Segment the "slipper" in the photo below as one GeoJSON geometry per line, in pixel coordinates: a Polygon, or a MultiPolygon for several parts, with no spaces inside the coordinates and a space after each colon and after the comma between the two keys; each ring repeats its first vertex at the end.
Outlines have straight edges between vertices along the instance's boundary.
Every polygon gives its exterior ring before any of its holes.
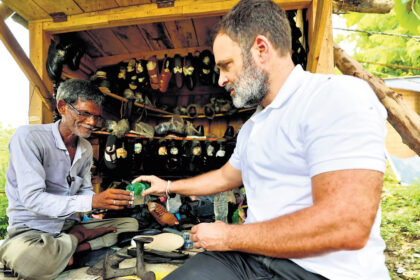
{"type": "Polygon", "coordinates": [[[172,68],[172,62],[171,58],[165,56],[165,58],[162,65],[162,70],[161,68],[159,83],[160,81],[160,86],[159,88],[162,93],[166,92],[168,88],[168,86],[172,76],[172,73],[170,69],[172,68]]]}
{"type": "Polygon", "coordinates": [[[157,61],[156,56],[151,56],[148,60],[147,64],[147,68],[150,79],[150,84],[153,90],[158,90],[160,86],[159,80],[158,65],[157,61]]]}
{"type": "Polygon", "coordinates": [[[111,134],[107,137],[107,139],[104,157],[106,167],[109,169],[115,169],[116,167],[117,158],[116,151],[116,142],[117,138],[115,135],[111,134]]]}
{"type": "Polygon", "coordinates": [[[175,80],[177,88],[182,88],[183,84],[183,63],[182,58],[179,54],[175,54],[173,61],[174,59],[173,73],[175,76],[175,80]]]}

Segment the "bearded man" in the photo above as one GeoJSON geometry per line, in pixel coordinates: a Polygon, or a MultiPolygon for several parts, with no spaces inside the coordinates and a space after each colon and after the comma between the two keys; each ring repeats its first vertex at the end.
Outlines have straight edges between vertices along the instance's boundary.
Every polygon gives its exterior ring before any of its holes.
{"type": "Polygon", "coordinates": [[[153,186],[142,195],[177,193],[185,195],[209,195],[229,190],[244,185],[248,203],[248,210],[245,224],[233,225],[220,222],[199,224],[193,227],[191,238],[195,247],[206,249],[172,273],[166,279],[368,279],[389,279],[383,252],[385,246],[380,234],[380,202],[385,162],[385,150],[384,145],[386,112],[367,83],[354,77],[314,74],[304,71],[300,65],[294,65],[291,58],[291,39],[289,23],[284,11],[270,0],[242,0],[221,21],[216,30],[213,48],[216,62],[220,70],[219,84],[231,94],[235,107],[258,106],[256,113],[241,127],[234,152],[229,161],[221,168],[196,177],[170,182],[154,176],[141,176],[135,181],[149,181],[153,186]]]}

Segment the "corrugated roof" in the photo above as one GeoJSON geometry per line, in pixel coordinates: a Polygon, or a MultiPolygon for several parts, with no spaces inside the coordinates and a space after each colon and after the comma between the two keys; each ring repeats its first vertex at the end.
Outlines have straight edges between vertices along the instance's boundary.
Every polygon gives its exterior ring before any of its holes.
{"type": "Polygon", "coordinates": [[[420,76],[413,76],[411,77],[404,77],[394,78],[384,79],[386,85],[391,88],[398,89],[408,90],[418,92],[420,92],[420,76]]]}

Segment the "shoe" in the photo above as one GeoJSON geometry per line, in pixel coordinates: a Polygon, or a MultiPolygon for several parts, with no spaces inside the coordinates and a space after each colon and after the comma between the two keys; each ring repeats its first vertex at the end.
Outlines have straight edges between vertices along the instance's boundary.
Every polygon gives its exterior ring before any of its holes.
{"type": "Polygon", "coordinates": [[[214,107],[212,103],[211,103],[204,105],[203,111],[204,109],[204,115],[205,115],[207,119],[213,119],[215,115],[215,111],[214,107]]]}
{"type": "Polygon", "coordinates": [[[212,82],[212,72],[214,68],[214,64],[215,64],[213,55],[210,50],[205,50],[200,53],[199,58],[199,64],[198,75],[200,82],[206,85],[210,85],[212,82]]]}
{"type": "Polygon", "coordinates": [[[84,52],[82,48],[79,44],[74,43],[70,43],[69,47],[67,47],[66,63],[71,70],[75,71],[79,69],[81,59],[84,54],[84,52]]]}
{"type": "Polygon", "coordinates": [[[233,126],[228,126],[224,134],[223,138],[227,139],[228,140],[232,140],[234,137],[234,130],[233,126]]]}
{"type": "Polygon", "coordinates": [[[196,140],[193,140],[191,144],[191,152],[192,156],[200,156],[202,154],[202,150],[201,146],[200,141],[196,140]]]}
{"type": "Polygon", "coordinates": [[[182,57],[178,54],[176,54],[173,59],[174,60],[173,71],[174,77],[175,75],[175,80],[177,88],[182,88],[183,84],[183,62],[182,57]]]}
{"type": "Polygon", "coordinates": [[[150,202],[148,203],[147,204],[148,210],[150,213],[156,220],[159,224],[163,226],[167,225],[171,226],[178,225],[179,223],[178,219],[172,214],[165,209],[165,207],[158,203],[154,202],[150,202]]]}
{"type": "Polygon", "coordinates": [[[104,156],[104,159],[106,167],[111,170],[116,168],[117,157],[116,152],[116,142],[117,138],[115,135],[111,134],[110,133],[107,138],[104,156]]]}
{"type": "Polygon", "coordinates": [[[146,63],[147,64],[146,60],[139,60],[138,62],[137,60],[136,68],[137,82],[138,84],[141,89],[145,88],[149,86],[149,79],[147,69],[146,63]]]}
{"type": "Polygon", "coordinates": [[[174,110],[174,114],[181,115],[187,115],[187,108],[184,106],[177,106],[174,110]]]}
{"type": "Polygon", "coordinates": [[[162,69],[161,69],[159,82],[160,82],[159,90],[163,93],[167,91],[170,80],[171,80],[172,74],[171,70],[172,66],[172,62],[171,58],[165,56],[165,58],[162,65],[162,69]]]}
{"type": "Polygon", "coordinates": [[[116,151],[117,160],[118,159],[123,159],[127,158],[127,153],[128,155],[127,151],[124,146],[124,142],[122,142],[122,147],[118,148],[116,151]]]}
{"type": "Polygon", "coordinates": [[[138,120],[135,124],[135,132],[143,136],[149,137],[153,137],[154,135],[155,130],[154,129],[150,124],[138,120]]]}
{"type": "Polygon", "coordinates": [[[196,104],[190,104],[189,106],[188,104],[187,111],[187,115],[191,118],[195,118],[199,115],[200,107],[196,104]]]}
{"type": "Polygon", "coordinates": [[[196,130],[198,134],[197,136],[204,136],[204,129],[203,125],[198,125],[196,128],[196,130]]]}
{"type": "Polygon", "coordinates": [[[158,65],[157,61],[156,56],[153,56],[149,58],[147,64],[147,68],[150,80],[150,84],[153,90],[158,90],[160,86],[159,80],[158,65]]]}
{"type": "Polygon", "coordinates": [[[135,74],[136,63],[136,59],[135,58],[131,58],[133,59],[130,59],[127,65],[127,66],[126,70],[127,69],[126,73],[127,71],[127,76],[130,77],[135,74]]]}
{"type": "Polygon", "coordinates": [[[184,78],[184,82],[186,86],[189,90],[193,90],[193,89],[195,86],[196,80],[195,82],[194,72],[193,57],[191,53],[189,53],[185,58],[184,56],[183,70],[184,78]]]}
{"type": "Polygon", "coordinates": [[[168,154],[168,152],[166,144],[166,140],[164,139],[160,139],[158,142],[158,146],[157,155],[160,156],[167,156],[168,154]]]}
{"type": "Polygon", "coordinates": [[[200,133],[193,125],[190,121],[186,121],[185,126],[185,132],[186,136],[201,136],[200,133]]]}
{"type": "Polygon", "coordinates": [[[56,45],[56,44],[52,39],[49,47],[46,64],[46,67],[47,73],[49,77],[53,82],[61,80],[61,77],[63,65],[66,59],[66,50],[60,45],[56,45]]]}
{"type": "Polygon", "coordinates": [[[167,148],[168,154],[171,156],[179,156],[180,152],[180,149],[179,149],[177,141],[173,140],[172,140],[168,142],[167,148]]]}

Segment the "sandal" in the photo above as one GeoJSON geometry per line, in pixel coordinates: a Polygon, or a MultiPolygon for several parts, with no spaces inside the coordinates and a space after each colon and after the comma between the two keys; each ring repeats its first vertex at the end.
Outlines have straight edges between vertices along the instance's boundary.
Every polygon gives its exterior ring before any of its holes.
{"type": "Polygon", "coordinates": [[[172,75],[172,73],[170,69],[172,68],[172,62],[171,58],[165,56],[165,58],[162,65],[162,70],[161,68],[159,83],[160,81],[160,91],[163,93],[167,91],[169,83],[171,79],[172,75]]]}

